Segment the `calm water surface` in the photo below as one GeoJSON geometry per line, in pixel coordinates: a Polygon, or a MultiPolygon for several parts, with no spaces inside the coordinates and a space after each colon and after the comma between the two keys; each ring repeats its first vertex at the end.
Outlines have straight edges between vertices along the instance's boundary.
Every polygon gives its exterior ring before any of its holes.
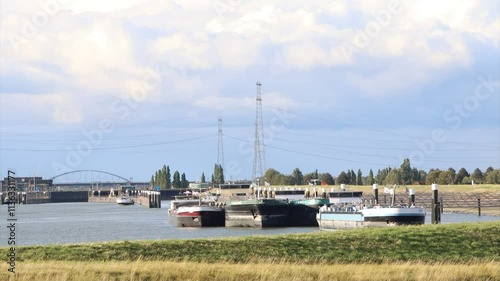
{"type": "MultiPolygon", "coordinates": [[[[162,209],[149,209],[139,205],[123,206],[114,204],[84,203],[65,203],[30,205],[16,205],[16,246],[28,245],[61,244],[106,241],[135,240],[175,239],[208,238],[246,236],[318,232],[319,228],[315,227],[266,228],[262,229],[242,228],[177,228],[168,213],[168,207],[171,201],[162,201],[162,209]]],[[[500,220],[500,217],[445,213],[442,217],[442,223],[467,222],[475,222],[500,220]]],[[[0,246],[7,246],[7,206],[3,204],[0,208],[0,246]]],[[[426,219],[426,223],[430,223],[430,211],[426,219]]]]}

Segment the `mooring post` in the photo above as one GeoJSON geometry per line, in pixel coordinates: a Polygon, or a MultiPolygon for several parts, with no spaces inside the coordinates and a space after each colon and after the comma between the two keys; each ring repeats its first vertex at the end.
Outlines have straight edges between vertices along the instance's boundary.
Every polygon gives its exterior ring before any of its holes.
{"type": "Polygon", "coordinates": [[[441,197],[440,200],[440,213],[442,214],[444,210],[443,197],[441,197]]]}
{"type": "Polygon", "coordinates": [[[378,205],[378,183],[377,185],[376,183],[372,185],[374,192],[375,200],[375,204],[373,205],[378,205]]]}
{"type": "Polygon", "coordinates": [[[414,206],[415,204],[415,190],[413,189],[409,189],[409,206],[414,206]]]}
{"type": "Polygon", "coordinates": [[[478,216],[481,216],[481,207],[480,198],[477,199],[478,203],[478,216]]]}
{"type": "Polygon", "coordinates": [[[433,192],[433,198],[431,214],[432,218],[431,217],[432,223],[433,224],[438,224],[439,222],[439,214],[440,210],[439,210],[438,191],[438,184],[435,184],[435,183],[431,185],[431,188],[433,192]]]}
{"type": "Polygon", "coordinates": [[[161,193],[162,192],[158,191],[158,208],[161,208],[161,193]]]}
{"type": "Polygon", "coordinates": [[[324,188],[322,188],[322,198],[325,199],[326,197],[326,189],[324,188]]]}

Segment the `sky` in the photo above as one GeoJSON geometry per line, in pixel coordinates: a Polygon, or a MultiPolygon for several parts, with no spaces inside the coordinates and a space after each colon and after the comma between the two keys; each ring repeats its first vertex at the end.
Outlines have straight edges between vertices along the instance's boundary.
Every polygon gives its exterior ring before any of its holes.
{"type": "Polygon", "coordinates": [[[500,167],[500,3],[496,1],[316,1],[168,0],[20,0],[0,2],[0,170],[4,177],[10,168],[20,176],[38,175],[47,178],[75,170],[101,170],[136,180],[147,180],[165,164],[186,175],[188,180],[197,181],[203,172],[208,179],[218,158],[218,117],[222,119],[224,167],[227,180],[250,179],[252,175],[256,112],[256,81],[261,83],[265,166],[289,175],[295,167],[306,173],[316,170],[337,176],[341,171],[361,169],[363,174],[387,167],[397,167],[408,157],[413,167],[426,170],[433,168],[447,169],[500,167]]]}

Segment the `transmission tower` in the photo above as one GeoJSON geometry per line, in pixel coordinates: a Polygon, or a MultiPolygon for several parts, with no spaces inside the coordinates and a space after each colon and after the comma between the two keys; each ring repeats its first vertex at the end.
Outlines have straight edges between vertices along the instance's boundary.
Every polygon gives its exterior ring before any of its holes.
{"type": "Polygon", "coordinates": [[[218,119],[218,149],[217,164],[221,166],[223,170],[224,171],[225,171],[224,160],[223,138],[222,127],[222,120],[220,116],[218,119]]]}
{"type": "Polygon", "coordinates": [[[252,180],[254,183],[258,183],[258,178],[262,179],[265,168],[264,138],[263,127],[262,108],[261,89],[261,83],[258,81],[256,84],[257,88],[256,107],[255,135],[254,150],[254,158],[252,180]]]}

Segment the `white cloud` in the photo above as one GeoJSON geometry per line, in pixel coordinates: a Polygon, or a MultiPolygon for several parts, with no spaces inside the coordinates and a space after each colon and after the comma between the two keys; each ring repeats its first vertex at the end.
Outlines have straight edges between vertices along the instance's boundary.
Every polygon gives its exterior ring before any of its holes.
{"type": "MultiPolygon", "coordinates": [[[[401,1],[402,11],[391,16],[389,23],[370,39],[366,47],[357,48],[351,56],[346,56],[341,48],[345,43],[352,44],[355,37],[366,29],[368,23],[377,21],[376,14],[388,9],[390,1],[361,1],[354,3],[346,1],[293,1],[270,3],[262,1],[232,2],[232,8],[223,14],[218,14],[213,1],[194,2],[185,0],[159,1],[148,0],[70,1],[30,38],[14,50],[7,34],[22,34],[22,28],[36,13],[43,10],[37,1],[16,1],[2,2],[0,73],[22,77],[26,83],[43,83],[57,89],[51,97],[40,90],[40,99],[47,99],[48,103],[68,103],[67,97],[79,98],[83,109],[101,95],[113,98],[131,97],[132,91],[142,83],[150,65],[160,68],[166,74],[158,88],[148,92],[145,102],[162,104],[193,103],[199,107],[246,106],[246,101],[232,96],[223,97],[217,96],[226,80],[259,76],[263,70],[291,77],[319,69],[336,71],[344,88],[353,89],[366,96],[384,97],[404,93],[406,89],[422,86],[446,76],[451,72],[470,67],[478,54],[474,54],[472,39],[494,48],[499,49],[499,17],[496,4],[465,1],[421,1],[415,2],[401,1]],[[62,95],[59,101],[54,95],[62,95]]],[[[292,96],[269,96],[269,103],[294,105],[292,96]]],[[[60,120],[84,120],[88,110],[82,109],[80,117],[62,112],[57,114],[60,120]]]]}
{"type": "Polygon", "coordinates": [[[2,105],[1,109],[3,117],[10,121],[9,117],[22,112],[24,116],[25,120],[46,120],[54,124],[77,124],[82,122],[84,118],[82,103],[83,101],[75,97],[68,93],[58,93],[38,94],[13,93],[9,94],[1,94],[2,105]]]}
{"type": "Polygon", "coordinates": [[[177,34],[170,35],[155,39],[149,43],[149,51],[155,60],[162,61],[171,67],[201,69],[206,69],[210,67],[211,63],[211,57],[209,52],[210,46],[207,36],[202,33],[196,33],[191,35],[187,34],[175,33],[177,34]]]}
{"type": "MultiPolygon", "coordinates": [[[[225,112],[238,112],[244,108],[251,109],[255,108],[256,101],[254,97],[234,97],[212,96],[208,96],[195,101],[195,106],[203,108],[209,108],[215,110],[225,110],[225,112]]],[[[268,107],[277,108],[293,108],[297,106],[297,102],[291,98],[281,93],[273,92],[262,94],[262,103],[268,107]]]]}

